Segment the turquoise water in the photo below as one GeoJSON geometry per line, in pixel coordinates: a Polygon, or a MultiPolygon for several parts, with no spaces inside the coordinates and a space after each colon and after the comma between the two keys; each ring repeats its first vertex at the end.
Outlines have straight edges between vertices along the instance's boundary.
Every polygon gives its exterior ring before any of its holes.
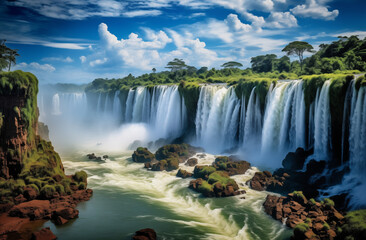
{"type": "MultiPolygon", "coordinates": [[[[132,152],[112,156],[105,162],[94,162],[87,159],[84,152],[80,152],[62,156],[66,173],[70,174],[79,170],[85,170],[88,174],[88,187],[94,189],[94,194],[90,201],[81,203],[77,206],[80,212],[78,219],[63,226],[55,226],[50,222],[45,224],[61,239],[130,239],[135,231],[144,228],[154,228],[161,239],[287,239],[291,236],[292,232],[280,223],[275,221],[264,213],[262,206],[266,193],[249,190],[245,183],[254,174],[255,169],[250,170],[244,175],[239,175],[234,177],[241,187],[247,191],[246,195],[217,199],[205,198],[187,188],[190,179],[181,179],[175,177],[176,172],[151,172],[143,168],[143,164],[133,163],[130,158],[132,152]]],[[[201,164],[208,164],[215,158],[211,154],[205,158],[199,160],[201,164]]],[[[188,170],[194,170],[192,168],[181,166],[188,170]]]]}

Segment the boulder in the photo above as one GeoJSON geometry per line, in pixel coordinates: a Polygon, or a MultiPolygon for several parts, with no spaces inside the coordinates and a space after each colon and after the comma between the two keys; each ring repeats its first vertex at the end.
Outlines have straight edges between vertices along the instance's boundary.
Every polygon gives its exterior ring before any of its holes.
{"type": "Polygon", "coordinates": [[[53,240],[57,239],[57,238],[50,229],[49,227],[45,228],[44,228],[39,231],[32,233],[31,240],[53,240]]]}
{"type": "Polygon", "coordinates": [[[176,175],[178,177],[185,178],[192,177],[193,174],[186,171],[187,170],[179,169],[176,175]]]}
{"type": "Polygon", "coordinates": [[[147,148],[139,147],[134,152],[132,156],[132,160],[135,162],[140,163],[150,162],[154,160],[155,158],[154,154],[150,152],[147,148]]]}
{"type": "Polygon", "coordinates": [[[145,228],[147,229],[142,229],[135,232],[135,235],[131,238],[134,240],[155,240],[157,239],[157,235],[155,231],[154,230],[150,228],[145,228]]]}
{"type": "Polygon", "coordinates": [[[9,211],[8,215],[14,217],[26,218],[30,218],[32,220],[37,220],[47,218],[49,218],[51,213],[51,208],[50,201],[46,200],[33,200],[31,201],[22,203],[13,207],[9,211]]]}
{"type": "Polygon", "coordinates": [[[197,158],[191,158],[187,160],[185,164],[185,165],[193,167],[191,166],[194,166],[198,164],[198,162],[197,158]]]}

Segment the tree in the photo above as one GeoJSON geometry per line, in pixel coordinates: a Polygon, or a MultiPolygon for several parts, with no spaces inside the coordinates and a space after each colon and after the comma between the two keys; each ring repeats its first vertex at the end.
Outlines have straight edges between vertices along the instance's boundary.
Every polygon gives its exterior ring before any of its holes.
{"type": "Polygon", "coordinates": [[[253,71],[258,72],[270,72],[274,70],[274,65],[277,60],[277,55],[273,54],[268,54],[266,55],[261,55],[254,57],[251,58],[252,67],[253,71]]]}
{"type": "Polygon", "coordinates": [[[155,73],[156,72],[156,68],[152,68],[152,72],[155,73]]]}
{"type": "Polygon", "coordinates": [[[187,66],[183,60],[181,59],[176,58],[172,61],[168,62],[168,63],[166,68],[171,69],[172,73],[173,72],[180,70],[185,69],[187,66]]]}
{"type": "Polygon", "coordinates": [[[228,68],[236,68],[243,67],[243,65],[241,63],[233,61],[228,61],[230,62],[227,62],[221,65],[221,67],[228,68]]]}
{"type": "Polygon", "coordinates": [[[16,49],[12,49],[9,53],[8,57],[7,55],[8,63],[8,70],[9,72],[11,68],[11,64],[13,63],[16,64],[16,57],[21,55],[18,54],[18,50],[16,49]]]}
{"type": "Polygon", "coordinates": [[[281,51],[288,53],[286,54],[289,55],[296,55],[300,58],[299,59],[301,70],[302,72],[303,62],[303,56],[304,52],[307,52],[314,53],[313,46],[306,42],[300,41],[295,41],[290,43],[281,51]]]}

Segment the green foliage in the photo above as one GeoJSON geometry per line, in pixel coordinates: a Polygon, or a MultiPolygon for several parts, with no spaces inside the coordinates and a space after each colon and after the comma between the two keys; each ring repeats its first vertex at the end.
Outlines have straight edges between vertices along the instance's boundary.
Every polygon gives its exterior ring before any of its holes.
{"type": "Polygon", "coordinates": [[[281,51],[288,53],[286,54],[289,55],[295,55],[299,57],[299,58],[301,69],[302,71],[303,61],[303,56],[304,52],[314,52],[313,47],[309,43],[301,41],[295,41],[290,43],[281,51]]]}
{"type": "Polygon", "coordinates": [[[234,68],[243,67],[243,65],[241,63],[233,61],[228,61],[230,62],[227,62],[221,65],[221,67],[228,68],[234,68]]]}
{"type": "Polygon", "coordinates": [[[355,86],[356,90],[359,90],[361,86],[366,87],[366,80],[365,76],[362,76],[358,77],[355,83],[355,86]]]}
{"type": "Polygon", "coordinates": [[[194,126],[194,122],[196,117],[197,105],[199,97],[200,91],[199,85],[196,83],[188,83],[184,81],[181,81],[179,85],[178,91],[179,91],[181,96],[183,96],[185,104],[187,111],[188,120],[190,127],[194,126]]]}
{"type": "Polygon", "coordinates": [[[42,187],[40,193],[43,198],[47,199],[51,199],[56,192],[57,192],[55,186],[51,185],[44,185],[46,186],[42,187]]]}
{"type": "Polygon", "coordinates": [[[328,223],[326,222],[324,222],[323,227],[324,231],[325,229],[326,231],[330,229],[330,227],[328,223]]]}
{"type": "Polygon", "coordinates": [[[7,67],[9,72],[12,64],[16,64],[16,57],[19,56],[18,51],[17,49],[11,49],[5,45],[6,40],[1,40],[0,43],[0,71],[7,67]]]}
{"type": "Polygon", "coordinates": [[[197,192],[201,192],[203,195],[208,196],[212,195],[213,190],[213,186],[206,181],[203,180],[202,183],[203,184],[199,186],[197,190],[199,191],[197,192]]]}
{"type": "Polygon", "coordinates": [[[316,203],[315,199],[313,198],[312,198],[308,201],[313,205],[317,204],[316,203]]]}
{"type": "Polygon", "coordinates": [[[208,183],[213,185],[218,182],[224,187],[229,184],[230,185],[236,185],[236,184],[235,180],[231,179],[227,173],[222,171],[216,171],[209,175],[208,179],[208,183]]]}

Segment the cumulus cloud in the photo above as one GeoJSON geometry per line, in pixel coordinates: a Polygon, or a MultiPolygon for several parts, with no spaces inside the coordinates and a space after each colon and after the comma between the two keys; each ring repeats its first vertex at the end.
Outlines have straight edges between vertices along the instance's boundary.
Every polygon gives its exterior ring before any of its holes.
{"type": "Polygon", "coordinates": [[[299,5],[292,9],[291,10],[292,13],[297,16],[302,17],[309,17],[314,19],[335,20],[335,18],[339,15],[339,11],[337,10],[330,11],[327,6],[326,6],[322,4],[326,4],[329,0],[306,0],[306,3],[304,4],[299,5]]]}
{"type": "Polygon", "coordinates": [[[92,61],[88,64],[92,67],[99,65],[101,65],[107,62],[108,59],[106,58],[102,58],[104,59],[97,59],[93,61],[92,61]]]}
{"type": "Polygon", "coordinates": [[[241,22],[236,14],[229,14],[225,20],[225,21],[230,28],[235,31],[239,31],[248,32],[253,29],[252,28],[249,24],[245,24],[241,22]]]}
{"type": "Polygon", "coordinates": [[[82,64],[83,63],[86,61],[86,57],[84,56],[80,56],[80,58],[79,58],[82,64]]]}
{"type": "Polygon", "coordinates": [[[28,64],[24,62],[18,64],[14,67],[17,69],[21,69],[26,71],[39,70],[47,72],[52,72],[56,70],[52,65],[48,64],[40,64],[36,62],[32,62],[28,64]]]}
{"type": "Polygon", "coordinates": [[[266,20],[266,25],[267,27],[276,28],[286,28],[297,27],[297,19],[289,12],[272,12],[266,20]]]}

